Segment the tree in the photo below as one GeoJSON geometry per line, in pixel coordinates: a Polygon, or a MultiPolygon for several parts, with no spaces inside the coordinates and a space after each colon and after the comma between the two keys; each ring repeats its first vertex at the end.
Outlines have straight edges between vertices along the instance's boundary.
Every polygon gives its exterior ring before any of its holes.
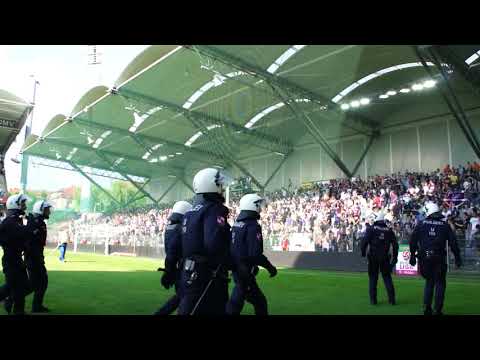
{"type": "Polygon", "coordinates": [[[72,203],[71,208],[78,212],[80,211],[81,197],[81,189],[79,186],[75,186],[73,192],[72,203]]]}
{"type": "Polygon", "coordinates": [[[137,192],[137,189],[130,183],[123,181],[116,181],[113,182],[109,191],[112,196],[121,204],[120,206],[112,200],[112,199],[96,186],[92,186],[91,197],[93,206],[96,212],[111,213],[115,211],[128,209],[132,209],[148,205],[149,201],[146,197],[127,204],[132,200],[137,192]]]}

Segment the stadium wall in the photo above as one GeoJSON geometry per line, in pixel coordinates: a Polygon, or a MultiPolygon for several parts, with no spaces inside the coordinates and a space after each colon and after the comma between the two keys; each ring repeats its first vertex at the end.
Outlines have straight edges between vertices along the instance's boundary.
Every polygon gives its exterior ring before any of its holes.
{"type": "MultiPolygon", "coordinates": [[[[270,251],[266,250],[265,254],[270,260],[274,264],[279,267],[283,267],[301,269],[311,269],[331,271],[342,271],[363,272],[367,270],[367,264],[365,258],[362,258],[358,252],[350,253],[333,253],[311,252],[295,252],[291,251],[287,252],[270,251]]],[[[164,247],[136,246],[135,249],[131,246],[111,245],[109,248],[109,254],[114,254],[122,256],[136,256],[153,258],[161,260],[165,258],[164,247]]],[[[77,248],[77,252],[93,253],[101,255],[105,253],[105,248],[103,242],[94,247],[93,245],[79,244],[77,248]]],[[[55,247],[53,243],[49,243],[47,248],[51,251],[55,247]]],[[[70,246],[68,251],[72,251],[73,246],[70,246]]]]}

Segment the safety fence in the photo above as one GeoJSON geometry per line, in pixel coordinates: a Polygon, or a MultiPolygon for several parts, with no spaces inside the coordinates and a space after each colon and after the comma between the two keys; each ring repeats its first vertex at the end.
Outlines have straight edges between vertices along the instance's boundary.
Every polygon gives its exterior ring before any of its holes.
{"type": "MultiPolygon", "coordinates": [[[[320,246],[313,233],[291,233],[287,234],[269,234],[264,237],[264,251],[275,259],[279,266],[351,271],[362,271],[366,270],[365,261],[360,255],[360,238],[352,235],[340,244],[329,246],[320,246]]],[[[100,224],[98,225],[85,225],[75,226],[73,232],[52,227],[49,231],[49,239],[50,247],[68,234],[69,249],[81,252],[90,252],[108,255],[153,257],[161,259],[165,257],[163,233],[146,233],[136,232],[126,226],[120,226],[100,224]]],[[[464,265],[460,270],[456,269],[453,256],[448,249],[448,258],[449,272],[457,273],[480,274],[480,255],[478,238],[467,240],[463,233],[457,233],[457,239],[464,265]]],[[[407,249],[408,239],[401,237],[398,242],[407,249]]]]}

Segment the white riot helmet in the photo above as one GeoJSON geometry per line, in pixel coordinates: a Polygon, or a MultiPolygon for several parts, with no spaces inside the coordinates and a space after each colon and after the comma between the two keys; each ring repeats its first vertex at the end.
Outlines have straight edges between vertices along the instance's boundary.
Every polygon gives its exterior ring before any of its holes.
{"type": "Polygon", "coordinates": [[[177,213],[183,215],[192,209],[192,205],[189,203],[185,201],[179,201],[175,203],[172,209],[172,213],[177,213]]]}
{"type": "Polygon", "coordinates": [[[36,202],[33,207],[32,213],[38,215],[43,215],[46,208],[52,208],[53,206],[51,203],[45,200],[40,200],[36,202]]]}
{"type": "Polygon", "coordinates": [[[373,215],[374,217],[374,221],[383,221],[385,217],[385,213],[383,211],[379,211],[373,215]]]}
{"type": "Polygon", "coordinates": [[[436,203],[432,202],[427,202],[425,205],[424,210],[425,208],[425,215],[426,217],[430,216],[430,215],[440,211],[440,209],[436,203]]]}
{"type": "Polygon", "coordinates": [[[22,210],[21,204],[25,201],[25,204],[30,200],[29,197],[23,194],[17,194],[11,196],[7,199],[6,206],[7,210],[22,210]]]}
{"type": "Polygon", "coordinates": [[[207,169],[200,170],[195,176],[193,180],[193,189],[196,194],[211,193],[215,193],[222,194],[225,187],[229,186],[233,179],[229,176],[223,172],[217,169],[211,168],[205,168],[207,169]]]}
{"type": "Polygon", "coordinates": [[[249,194],[245,195],[241,198],[239,206],[241,211],[244,210],[254,211],[258,213],[260,213],[262,208],[266,205],[266,201],[263,198],[256,194],[249,194]]]}

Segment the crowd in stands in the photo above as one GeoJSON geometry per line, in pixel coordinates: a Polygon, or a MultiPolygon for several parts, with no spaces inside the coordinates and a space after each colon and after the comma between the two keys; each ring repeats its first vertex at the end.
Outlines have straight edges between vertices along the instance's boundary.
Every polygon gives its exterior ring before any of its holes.
{"type": "MultiPolygon", "coordinates": [[[[267,201],[266,209],[262,212],[261,221],[266,246],[276,249],[288,250],[290,234],[300,233],[307,237],[316,251],[348,252],[357,250],[362,235],[368,223],[373,223],[373,214],[381,209],[385,214],[385,218],[401,242],[407,242],[417,222],[422,220],[425,215],[422,209],[426,201],[434,201],[441,205],[444,217],[460,236],[466,235],[467,246],[474,246],[480,226],[479,212],[477,208],[480,204],[480,164],[476,162],[457,167],[446,166],[430,173],[408,172],[366,178],[338,179],[316,183],[295,189],[291,186],[274,192],[265,194],[267,201]]],[[[112,242],[122,244],[140,236],[160,239],[170,213],[169,208],[162,210],[152,208],[120,213],[109,216],[101,216],[95,219],[77,221],[78,224],[105,224],[124,230],[112,242]]],[[[231,197],[229,206],[231,210],[229,221],[232,225],[238,213],[238,202],[240,195],[231,197]]]]}

